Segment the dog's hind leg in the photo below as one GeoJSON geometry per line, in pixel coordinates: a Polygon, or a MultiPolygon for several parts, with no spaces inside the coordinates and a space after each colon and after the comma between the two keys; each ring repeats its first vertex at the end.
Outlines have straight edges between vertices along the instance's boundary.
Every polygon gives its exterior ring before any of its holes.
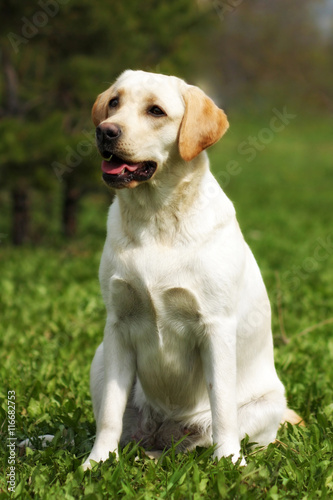
{"type": "Polygon", "coordinates": [[[286,403],[283,393],[276,391],[271,391],[261,397],[243,405],[238,408],[238,416],[239,436],[242,440],[247,434],[251,442],[256,443],[261,446],[265,446],[274,441],[282,418],[286,409],[286,403]]]}
{"type": "Polygon", "coordinates": [[[289,423],[293,425],[299,425],[304,427],[306,426],[303,418],[298,415],[295,411],[290,409],[291,408],[286,408],[285,413],[284,411],[283,417],[281,421],[281,425],[286,424],[284,423],[289,423]]]}

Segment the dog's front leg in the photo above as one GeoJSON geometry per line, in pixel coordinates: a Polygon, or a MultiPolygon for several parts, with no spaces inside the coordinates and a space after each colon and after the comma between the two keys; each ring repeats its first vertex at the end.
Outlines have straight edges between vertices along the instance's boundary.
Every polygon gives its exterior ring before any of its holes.
{"type": "Polygon", "coordinates": [[[236,343],[236,321],[233,317],[215,321],[211,324],[201,352],[204,372],[210,401],[212,417],[212,432],[213,442],[216,446],[214,456],[218,459],[224,456],[232,456],[233,463],[237,461],[240,455],[240,444],[237,417],[237,400],[236,396],[237,372],[236,343]]]}
{"type": "Polygon", "coordinates": [[[124,337],[118,329],[114,320],[108,318],[103,341],[104,346],[103,350],[104,370],[103,391],[100,405],[97,416],[97,429],[95,442],[92,450],[87,460],[83,465],[84,469],[91,467],[90,460],[98,461],[105,461],[109,456],[109,452],[116,452],[118,455],[118,444],[121,436],[123,415],[135,375],[135,360],[134,353],[126,343],[124,337]]]}

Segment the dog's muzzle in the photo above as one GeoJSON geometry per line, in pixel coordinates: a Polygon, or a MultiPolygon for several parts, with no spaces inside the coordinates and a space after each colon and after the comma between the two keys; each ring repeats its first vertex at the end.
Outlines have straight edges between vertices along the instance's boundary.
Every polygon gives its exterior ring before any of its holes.
{"type": "Polygon", "coordinates": [[[130,187],[132,182],[138,183],[149,180],[154,174],[157,167],[157,163],[151,160],[135,162],[129,161],[125,158],[119,156],[118,152],[117,143],[122,134],[121,127],[115,123],[101,123],[96,129],[96,140],[99,151],[103,159],[102,165],[103,179],[106,184],[111,187],[118,188],[130,187]]]}

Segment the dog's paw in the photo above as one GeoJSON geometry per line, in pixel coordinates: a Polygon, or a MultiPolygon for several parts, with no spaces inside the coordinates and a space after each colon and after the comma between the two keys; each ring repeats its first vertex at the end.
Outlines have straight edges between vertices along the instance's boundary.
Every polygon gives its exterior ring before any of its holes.
{"type": "Polygon", "coordinates": [[[106,461],[109,456],[103,459],[104,458],[99,458],[89,455],[89,456],[86,460],[81,466],[82,467],[84,471],[91,469],[95,464],[96,463],[102,462],[106,461]]]}
{"type": "Polygon", "coordinates": [[[145,455],[149,458],[155,461],[155,463],[157,463],[159,459],[162,455],[162,451],[158,450],[153,450],[155,451],[145,451],[145,455]]]}
{"type": "Polygon", "coordinates": [[[247,463],[244,457],[241,457],[239,453],[237,453],[226,455],[222,455],[215,453],[213,457],[214,459],[218,461],[222,458],[228,456],[231,458],[232,463],[236,465],[238,462],[238,466],[242,467],[247,466],[247,463]]]}
{"type": "Polygon", "coordinates": [[[234,464],[238,463],[239,461],[239,466],[245,466],[247,465],[246,461],[244,457],[241,457],[240,450],[237,448],[234,452],[229,449],[224,448],[221,446],[215,450],[213,457],[218,461],[223,457],[228,457],[230,456],[233,463],[234,464]]]}
{"type": "MultiPolygon", "coordinates": [[[[91,469],[93,465],[90,461],[97,462],[97,463],[106,461],[109,457],[109,453],[111,452],[107,449],[101,450],[95,450],[93,449],[87,459],[82,465],[83,469],[86,470],[91,469]]],[[[116,460],[118,460],[118,450],[116,449],[112,452],[114,452],[116,456],[116,460]]]]}
{"type": "Polygon", "coordinates": [[[92,465],[89,458],[80,466],[82,467],[84,471],[89,470],[92,468],[92,465]]]}

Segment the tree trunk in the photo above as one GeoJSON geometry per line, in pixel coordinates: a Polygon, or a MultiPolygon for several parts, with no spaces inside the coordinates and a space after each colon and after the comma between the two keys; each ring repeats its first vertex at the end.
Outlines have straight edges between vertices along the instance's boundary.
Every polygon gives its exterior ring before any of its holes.
{"type": "Polygon", "coordinates": [[[12,240],[14,245],[21,245],[26,242],[28,238],[29,224],[30,215],[29,210],[29,206],[28,189],[21,187],[15,187],[12,191],[12,234],[12,240]]]}
{"type": "Polygon", "coordinates": [[[2,63],[4,79],[4,104],[5,108],[3,113],[10,116],[17,116],[20,112],[20,108],[18,96],[18,79],[16,71],[8,50],[2,49],[2,63]]]}
{"type": "Polygon", "coordinates": [[[78,189],[70,185],[66,184],[64,192],[63,207],[63,231],[64,235],[68,238],[75,236],[77,229],[77,214],[78,202],[80,197],[80,193],[78,189]]]}

